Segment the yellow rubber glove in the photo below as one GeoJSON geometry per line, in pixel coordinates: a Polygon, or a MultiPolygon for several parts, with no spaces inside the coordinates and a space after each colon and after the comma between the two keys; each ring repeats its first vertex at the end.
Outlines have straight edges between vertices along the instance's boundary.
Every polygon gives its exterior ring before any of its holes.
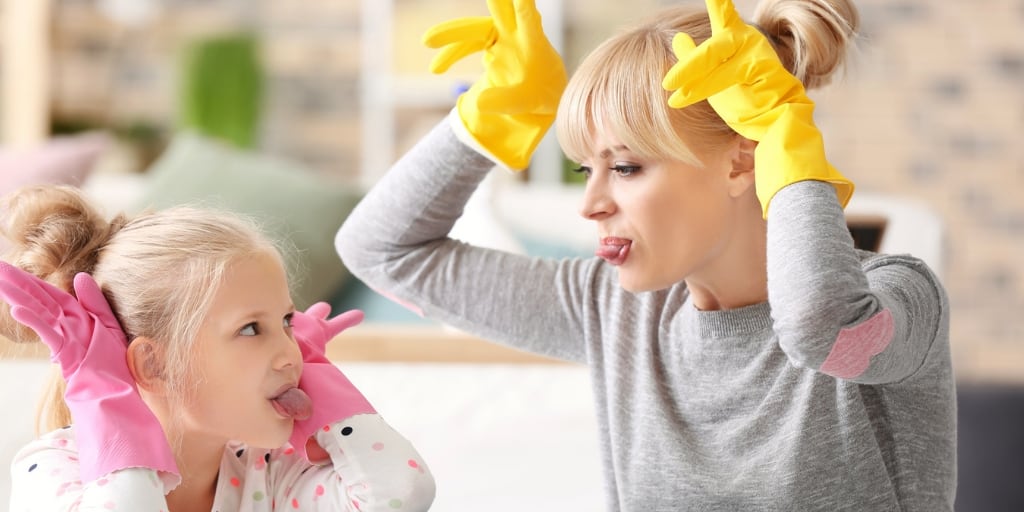
{"type": "Polygon", "coordinates": [[[673,49],[678,61],[664,77],[663,88],[673,91],[668,101],[671,107],[680,108],[706,99],[731,128],[744,137],[759,142],[755,152],[755,188],[766,218],[771,198],[782,188],[792,183],[805,180],[825,181],[834,184],[841,206],[845,207],[853,193],[854,185],[827,162],[822,137],[813,120],[814,103],[807,96],[801,82],[784,68],[771,44],[760,31],[742,21],[731,0],[706,0],[713,35],[698,47],[686,33],[677,33],[673,40],[673,49]]]}
{"type": "Polygon", "coordinates": [[[487,0],[491,16],[460,18],[441,23],[429,29],[423,36],[423,42],[428,48],[441,49],[431,62],[430,69],[433,73],[443,73],[455,62],[479,50],[484,52],[484,76],[458,98],[457,110],[464,127],[480,146],[512,170],[522,170],[526,168],[536,147],[553,122],[560,98],[567,82],[567,76],[562,60],[543,33],[541,18],[533,0],[487,0]]]}

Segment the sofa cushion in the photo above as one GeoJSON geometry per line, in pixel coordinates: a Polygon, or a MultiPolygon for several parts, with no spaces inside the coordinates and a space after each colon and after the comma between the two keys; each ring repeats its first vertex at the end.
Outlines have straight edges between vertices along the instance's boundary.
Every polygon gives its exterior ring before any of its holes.
{"type": "MultiPolygon", "coordinates": [[[[24,186],[43,184],[50,184],[80,186],[92,171],[109,142],[108,136],[101,132],[91,132],[78,135],[55,137],[41,144],[22,148],[0,147],[0,198],[24,186]]],[[[7,247],[8,242],[0,236],[0,253],[7,247]]]]}
{"type": "Polygon", "coordinates": [[[323,177],[296,162],[236,148],[192,132],[183,131],[176,135],[167,149],[148,171],[151,179],[135,211],[147,208],[159,209],[182,204],[231,210],[256,219],[271,238],[281,243],[286,259],[296,307],[303,308],[316,301],[328,299],[350,275],[343,266],[333,246],[335,233],[360,197],[353,188],[323,177]]]}
{"type": "Polygon", "coordinates": [[[0,147],[0,197],[23,186],[38,184],[60,184],[80,186],[91,172],[109,141],[108,137],[100,132],[91,132],[79,135],[55,137],[39,145],[21,148],[0,147]]]}

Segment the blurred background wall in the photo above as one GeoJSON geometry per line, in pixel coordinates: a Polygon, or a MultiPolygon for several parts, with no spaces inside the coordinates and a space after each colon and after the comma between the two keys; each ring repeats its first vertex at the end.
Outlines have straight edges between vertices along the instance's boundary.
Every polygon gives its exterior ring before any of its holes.
{"type": "MultiPolygon", "coordinates": [[[[48,91],[45,116],[50,134],[102,127],[118,134],[122,156],[109,164],[127,172],[141,172],[162,149],[182,117],[186,49],[200,41],[227,33],[253,34],[262,74],[255,146],[262,151],[301,161],[316,172],[355,182],[368,182],[366,160],[390,161],[450,109],[459,80],[470,81],[479,68],[475,62],[464,63],[444,79],[425,75],[431,53],[417,42],[426,27],[452,17],[487,13],[484,0],[49,0],[45,35],[49,60],[33,60],[46,69],[49,80],[37,84],[48,91]],[[365,108],[367,69],[385,79],[399,77],[387,108],[365,108]],[[366,144],[367,130],[388,120],[390,147],[366,144]]],[[[938,214],[945,225],[942,275],[952,301],[952,341],[960,377],[1024,381],[1024,174],[1024,38],[1024,0],[935,1],[931,0],[860,0],[863,40],[844,80],[818,93],[818,118],[832,162],[857,183],[859,192],[892,194],[923,202],[938,214]]],[[[615,1],[565,0],[547,4],[558,11],[561,46],[570,69],[589,50],[619,27],[669,2],[650,0],[615,1]]],[[[0,116],[8,124],[26,96],[11,97],[10,90],[21,81],[18,57],[32,49],[4,36],[0,76],[8,92],[0,116]]],[[[1,26],[7,35],[28,28],[10,21],[30,1],[8,0],[0,5],[1,26]]],[[[737,1],[741,14],[751,15],[754,1],[737,1]]],[[[2,126],[8,142],[18,126],[2,126]]]]}

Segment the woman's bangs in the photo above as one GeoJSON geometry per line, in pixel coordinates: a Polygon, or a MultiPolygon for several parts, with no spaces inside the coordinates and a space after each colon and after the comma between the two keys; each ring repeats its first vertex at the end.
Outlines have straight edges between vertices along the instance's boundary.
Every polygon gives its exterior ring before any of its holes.
{"type": "Polygon", "coordinates": [[[595,151],[596,139],[601,134],[609,134],[627,147],[638,158],[655,160],[669,158],[690,160],[693,156],[680,138],[673,124],[667,101],[669,93],[660,86],[668,65],[663,46],[653,34],[633,34],[624,35],[607,42],[588,57],[573,76],[566,89],[557,119],[557,133],[564,152],[571,159],[578,162],[588,159],[595,151]]]}

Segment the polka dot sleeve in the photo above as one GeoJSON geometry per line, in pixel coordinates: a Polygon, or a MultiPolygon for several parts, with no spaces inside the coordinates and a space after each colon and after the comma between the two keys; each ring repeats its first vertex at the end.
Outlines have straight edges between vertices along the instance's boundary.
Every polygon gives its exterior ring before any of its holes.
{"type": "Polygon", "coordinates": [[[77,451],[72,430],[67,428],[49,433],[23,447],[15,457],[12,463],[10,512],[31,512],[40,511],[55,512],[116,511],[155,511],[167,510],[163,485],[154,470],[138,468],[115,471],[88,484],[81,483],[77,451]]]}
{"type": "Polygon", "coordinates": [[[412,444],[392,428],[377,414],[363,414],[326,426],[316,434],[316,440],[330,455],[330,465],[313,466],[289,450],[276,451],[277,461],[271,459],[270,478],[277,510],[302,511],[362,511],[416,512],[428,510],[434,499],[435,491],[433,476],[412,444]]]}

